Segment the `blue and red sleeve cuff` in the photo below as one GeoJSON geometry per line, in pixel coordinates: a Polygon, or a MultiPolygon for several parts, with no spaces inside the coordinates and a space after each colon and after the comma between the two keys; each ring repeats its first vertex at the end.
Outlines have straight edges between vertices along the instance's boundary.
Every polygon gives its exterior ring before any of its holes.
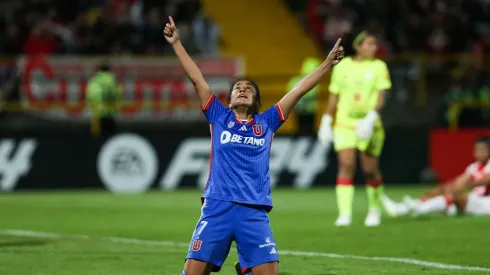
{"type": "Polygon", "coordinates": [[[211,95],[204,106],[201,106],[201,110],[204,112],[206,112],[208,110],[212,103],[215,97],[214,93],[213,95],[212,93],[211,95]]]}
{"type": "Polygon", "coordinates": [[[281,121],[283,122],[284,121],[287,119],[284,115],[280,106],[278,102],[276,105],[275,103],[275,106],[281,121]]]}

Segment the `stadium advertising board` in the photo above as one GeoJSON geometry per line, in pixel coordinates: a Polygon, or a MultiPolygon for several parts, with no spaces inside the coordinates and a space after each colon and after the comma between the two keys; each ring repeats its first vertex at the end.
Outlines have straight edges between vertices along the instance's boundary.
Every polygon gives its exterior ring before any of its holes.
{"type": "MultiPolygon", "coordinates": [[[[147,190],[155,180],[159,188],[169,190],[184,186],[197,186],[204,189],[208,178],[210,145],[209,138],[189,138],[182,141],[176,148],[170,158],[164,160],[162,173],[159,178],[157,168],[159,166],[156,149],[161,144],[156,144],[155,148],[145,137],[132,134],[121,134],[108,141],[100,150],[97,163],[98,173],[104,185],[113,191],[122,192],[135,192],[147,190]]],[[[317,176],[324,171],[328,164],[326,154],[326,148],[310,138],[293,139],[288,137],[279,137],[274,141],[271,151],[270,172],[272,185],[276,186],[281,173],[291,173],[289,184],[297,188],[307,188],[313,185],[317,176]]]]}
{"type": "Polygon", "coordinates": [[[9,85],[11,81],[10,81],[15,74],[15,60],[5,59],[0,59],[0,118],[2,114],[2,111],[4,111],[4,106],[6,101],[10,99],[12,90],[11,85],[9,85]]]}
{"type": "MultiPolygon", "coordinates": [[[[11,191],[16,189],[104,187],[113,192],[120,193],[137,193],[146,191],[151,188],[170,190],[182,187],[204,187],[208,178],[210,143],[208,137],[166,138],[162,136],[148,136],[132,133],[121,133],[103,142],[99,140],[77,137],[63,139],[42,137],[36,138],[0,139],[0,191],[11,191]]],[[[278,137],[274,140],[271,152],[270,172],[272,185],[292,186],[298,188],[308,188],[316,184],[318,176],[323,175],[330,162],[325,148],[311,138],[278,137]]]]}
{"type": "Polygon", "coordinates": [[[484,128],[480,129],[461,129],[457,131],[453,131],[445,129],[435,129],[430,132],[430,166],[437,174],[441,182],[447,181],[462,173],[467,166],[474,161],[473,154],[473,145],[476,138],[482,136],[490,137],[490,128],[484,128]]]}
{"type": "Polygon", "coordinates": [[[31,169],[32,161],[32,156],[37,147],[37,142],[33,139],[23,139],[19,140],[11,139],[4,139],[0,141],[0,191],[11,191],[15,188],[21,177],[28,175],[31,169]]]}
{"type": "MultiPolygon", "coordinates": [[[[96,71],[99,65],[103,62],[111,65],[123,92],[121,111],[119,115],[119,119],[143,120],[147,119],[196,120],[202,120],[203,116],[200,112],[192,84],[185,75],[178,61],[174,58],[149,58],[127,57],[97,58],[62,57],[19,57],[17,65],[22,81],[21,89],[22,107],[40,114],[54,118],[85,119],[88,115],[85,105],[85,89],[87,81],[96,71]]],[[[205,58],[196,60],[213,91],[221,98],[226,97],[230,80],[238,74],[243,73],[241,58],[231,57],[223,58],[205,58]]]]}
{"type": "MultiPolygon", "coordinates": [[[[0,128],[0,191],[12,191],[24,189],[105,188],[113,192],[122,193],[137,193],[152,189],[171,190],[179,188],[204,188],[208,177],[210,145],[209,133],[206,126],[181,129],[163,127],[158,128],[142,129],[118,134],[109,139],[104,140],[77,132],[71,132],[66,129],[24,132],[4,131],[0,128]]],[[[271,150],[270,169],[272,186],[303,188],[334,185],[337,172],[336,153],[320,145],[314,137],[276,136],[273,141],[271,150]]],[[[381,161],[381,166],[387,184],[414,183],[419,181],[420,172],[427,167],[427,132],[410,129],[387,131],[387,138],[381,161]]],[[[356,183],[362,185],[363,181],[361,169],[357,169],[356,183]]]]}

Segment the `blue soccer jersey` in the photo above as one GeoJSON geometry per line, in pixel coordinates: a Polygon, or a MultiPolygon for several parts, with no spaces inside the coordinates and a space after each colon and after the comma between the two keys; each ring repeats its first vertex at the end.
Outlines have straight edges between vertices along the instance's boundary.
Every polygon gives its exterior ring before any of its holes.
{"type": "Polygon", "coordinates": [[[262,205],[272,208],[272,203],[269,170],[269,165],[271,145],[274,134],[285,120],[285,118],[278,103],[262,113],[256,114],[249,121],[243,122],[237,119],[232,110],[222,105],[213,94],[207,102],[203,111],[210,125],[211,137],[211,147],[209,179],[202,197],[254,205],[262,205]]]}

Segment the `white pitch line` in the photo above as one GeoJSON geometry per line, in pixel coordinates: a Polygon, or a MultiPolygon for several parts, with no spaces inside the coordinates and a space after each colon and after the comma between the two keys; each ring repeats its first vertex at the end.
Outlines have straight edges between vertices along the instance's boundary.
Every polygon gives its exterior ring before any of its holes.
{"type": "MultiPolygon", "coordinates": [[[[329,258],[352,259],[376,261],[394,262],[449,270],[460,270],[473,271],[490,272],[490,268],[471,266],[467,266],[448,264],[405,258],[381,257],[375,257],[341,254],[329,253],[307,252],[284,250],[280,250],[278,254],[283,255],[310,257],[324,257],[329,258]]],[[[98,237],[86,235],[64,234],[23,230],[0,230],[0,234],[5,235],[25,237],[38,237],[58,239],[64,238],[68,238],[80,240],[101,240],[114,243],[120,243],[142,245],[150,245],[172,247],[189,247],[188,243],[170,241],[150,240],[116,237],[98,237]]]]}

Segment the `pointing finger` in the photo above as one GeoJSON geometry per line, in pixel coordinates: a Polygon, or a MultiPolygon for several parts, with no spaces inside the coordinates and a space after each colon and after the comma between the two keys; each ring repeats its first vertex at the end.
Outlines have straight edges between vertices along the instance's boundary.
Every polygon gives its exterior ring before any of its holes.
{"type": "Polygon", "coordinates": [[[173,19],[170,15],[169,18],[169,20],[172,27],[175,27],[175,24],[173,19]]]}
{"type": "Polygon", "coordinates": [[[338,48],[340,46],[341,38],[339,38],[335,44],[334,48],[338,48]]]}

